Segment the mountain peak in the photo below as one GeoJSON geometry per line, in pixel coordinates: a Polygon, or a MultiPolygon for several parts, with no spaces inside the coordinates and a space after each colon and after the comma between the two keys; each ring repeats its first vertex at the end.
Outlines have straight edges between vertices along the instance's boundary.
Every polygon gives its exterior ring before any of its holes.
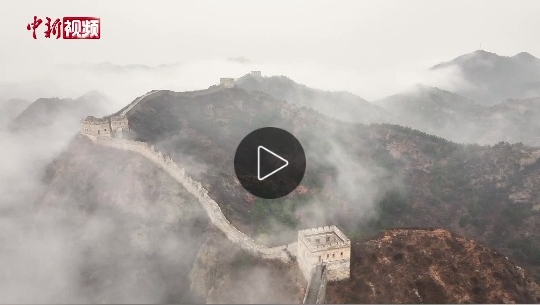
{"type": "Polygon", "coordinates": [[[103,93],[97,90],[93,90],[89,91],[80,96],[79,99],[81,98],[86,99],[98,99],[102,100],[104,99],[108,99],[103,93]]]}
{"type": "Polygon", "coordinates": [[[483,61],[494,61],[496,60],[509,61],[511,62],[515,60],[526,61],[533,61],[539,59],[527,52],[521,52],[513,56],[505,56],[499,55],[495,53],[482,50],[476,50],[474,51],[457,57],[449,61],[443,62],[432,67],[431,69],[435,69],[452,65],[457,64],[465,64],[470,62],[483,61]]]}
{"type": "Polygon", "coordinates": [[[503,57],[495,53],[489,52],[482,50],[477,50],[470,53],[464,54],[453,59],[452,60],[440,63],[432,67],[431,69],[435,69],[447,67],[453,65],[458,65],[466,63],[472,61],[483,60],[481,61],[497,59],[503,57]]]}
{"type": "Polygon", "coordinates": [[[537,60],[539,59],[527,52],[521,52],[513,56],[513,58],[525,60],[537,60]]]}
{"type": "Polygon", "coordinates": [[[450,90],[472,99],[481,104],[488,105],[492,105],[509,98],[522,98],[536,96],[540,95],[540,60],[527,52],[521,52],[513,56],[504,56],[482,50],[475,50],[477,51],[462,55],[451,60],[437,64],[429,70],[434,71],[450,68],[447,72],[457,79],[458,87],[455,86],[450,90]]]}
{"type": "Polygon", "coordinates": [[[484,55],[489,56],[489,55],[493,55],[500,56],[497,54],[492,52],[488,52],[488,51],[481,49],[477,49],[479,50],[476,50],[468,54],[484,55]]]}

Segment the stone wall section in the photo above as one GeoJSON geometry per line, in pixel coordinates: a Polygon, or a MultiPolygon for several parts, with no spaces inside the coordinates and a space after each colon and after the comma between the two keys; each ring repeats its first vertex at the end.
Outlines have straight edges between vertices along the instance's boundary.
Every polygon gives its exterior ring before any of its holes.
{"type": "Polygon", "coordinates": [[[194,180],[186,174],[184,168],[179,167],[171,158],[158,151],[152,146],[144,142],[134,141],[123,139],[86,135],[97,144],[118,149],[136,152],[151,161],[166,172],[177,181],[190,193],[197,199],[206,212],[212,223],[224,233],[228,239],[237,244],[242,248],[249,251],[262,258],[267,259],[278,259],[284,262],[291,261],[291,254],[287,249],[293,245],[286,245],[270,248],[256,242],[245,234],[236,229],[226,218],[222,212],[219,206],[213,199],[208,196],[208,191],[202,186],[200,182],[194,180]]]}
{"type": "Polygon", "coordinates": [[[326,266],[327,280],[332,282],[335,281],[339,281],[350,278],[350,257],[349,259],[345,259],[338,261],[327,263],[326,266]]]}
{"type": "Polygon", "coordinates": [[[325,304],[325,299],[326,289],[328,280],[327,277],[327,269],[325,265],[317,265],[314,271],[310,280],[309,280],[307,289],[303,300],[303,304],[325,304]]]}
{"type": "Polygon", "coordinates": [[[126,116],[128,112],[132,110],[138,103],[148,96],[158,92],[160,92],[156,90],[153,90],[141,96],[136,99],[126,107],[122,110],[120,111],[119,116],[126,116]]]}

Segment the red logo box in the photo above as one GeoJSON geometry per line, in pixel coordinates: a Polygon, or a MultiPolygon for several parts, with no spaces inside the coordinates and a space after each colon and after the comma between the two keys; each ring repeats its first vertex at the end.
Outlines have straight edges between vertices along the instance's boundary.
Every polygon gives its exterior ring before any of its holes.
{"type": "Polygon", "coordinates": [[[62,23],[62,27],[63,39],[100,39],[100,18],[94,17],[63,17],[62,23]]]}

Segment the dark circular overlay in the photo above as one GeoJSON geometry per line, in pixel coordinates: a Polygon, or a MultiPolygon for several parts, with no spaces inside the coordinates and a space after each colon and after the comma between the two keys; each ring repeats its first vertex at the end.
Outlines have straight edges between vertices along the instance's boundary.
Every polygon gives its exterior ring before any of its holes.
{"type": "Polygon", "coordinates": [[[272,127],[265,127],[254,131],[247,135],[240,143],[236,151],[234,161],[235,172],[242,186],[249,192],[255,196],[267,199],[274,199],[282,197],[290,193],[299,185],[303,178],[306,166],[306,160],[303,148],[298,140],[291,134],[283,129],[272,127]]]}

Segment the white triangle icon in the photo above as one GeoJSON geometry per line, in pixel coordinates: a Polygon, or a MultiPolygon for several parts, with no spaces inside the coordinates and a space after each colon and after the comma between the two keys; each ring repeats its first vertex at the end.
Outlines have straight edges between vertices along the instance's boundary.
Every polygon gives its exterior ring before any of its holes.
{"type": "Polygon", "coordinates": [[[261,181],[265,179],[279,171],[284,168],[289,164],[287,160],[273,152],[263,146],[258,146],[257,153],[257,170],[258,180],[261,181]],[[271,154],[276,157],[285,162],[285,164],[279,168],[268,174],[263,177],[261,177],[260,170],[261,166],[260,161],[260,157],[261,149],[263,149],[271,154]]]}

